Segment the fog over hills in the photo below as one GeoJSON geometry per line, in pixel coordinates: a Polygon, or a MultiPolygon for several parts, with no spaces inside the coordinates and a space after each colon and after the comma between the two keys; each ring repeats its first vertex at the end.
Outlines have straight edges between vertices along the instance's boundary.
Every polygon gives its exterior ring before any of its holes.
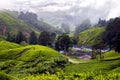
{"type": "Polygon", "coordinates": [[[37,14],[38,14],[40,20],[47,22],[56,26],[59,25],[61,25],[63,23],[67,23],[71,25],[76,25],[80,24],[83,20],[88,19],[92,20],[91,21],[91,23],[95,23],[100,19],[98,18],[106,19],[113,18],[119,16],[120,14],[119,8],[120,8],[119,2],[120,0],[51,0],[53,1],[49,0],[5,0],[0,3],[0,7],[1,9],[5,9],[21,11],[28,11],[33,12],[37,14]]]}

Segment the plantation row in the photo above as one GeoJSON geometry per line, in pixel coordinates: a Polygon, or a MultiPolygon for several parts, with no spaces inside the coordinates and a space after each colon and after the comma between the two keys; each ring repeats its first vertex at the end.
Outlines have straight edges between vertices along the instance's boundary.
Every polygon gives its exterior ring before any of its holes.
{"type": "Polygon", "coordinates": [[[120,78],[120,73],[110,73],[106,74],[105,72],[105,74],[101,73],[96,73],[90,72],[86,73],[82,72],[84,73],[71,73],[67,74],[63,72],[59,72],[55,74],[45,73],[47,74],[41,74],[33,75],[29,75],[23,78],[18,77],[16,78],[17,77],[12,77],[6,74],[1,72],[0,75],[0,79],[5,80],[119,80],[120,78]]]}

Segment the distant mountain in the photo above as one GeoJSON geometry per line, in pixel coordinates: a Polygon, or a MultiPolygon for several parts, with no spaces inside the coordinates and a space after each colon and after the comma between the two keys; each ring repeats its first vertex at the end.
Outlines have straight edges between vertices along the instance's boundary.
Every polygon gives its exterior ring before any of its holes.
{"type": "Polygon", "coordinates": [[[7,34],[7,32],[12,32],[10,33],[15,34],[19,31],[30,33],[32,31],[36,31],[34,32],[38,33],[42,31],[52,31],[59,32],[59,30],[48,24],[44,22],[40,21],[38,21],[37,16],[36,14],[28,12],[24,13],[22,12],[20,13],[15,11],[11,11],[3,10],[4,11],[0,11],[0,34],[3,35],[7,34]]]}
{"type": "Polygon", "coordinates": [[[29,26],[25,23],[16,18],[8,13],[3,11],[1,11],[0,14],[0,31],[2,35],[3,33],[3,35],[7,33],[8,32],[10,32],[15,33],[19,31],[28,32],[32,30],[33,28],[29,26]]]}
{"type": "Polygon", "coordinates": [[[23,21],[27,24],[31,26],[33,26],[40,31],[50,31],[51,32],[56,31],[56,28],[45,22],[41,21],[38,20],[38,18],[37,14],[30,12],[20,12],[18,16],[18,20],[19,19],[23,21]]]}

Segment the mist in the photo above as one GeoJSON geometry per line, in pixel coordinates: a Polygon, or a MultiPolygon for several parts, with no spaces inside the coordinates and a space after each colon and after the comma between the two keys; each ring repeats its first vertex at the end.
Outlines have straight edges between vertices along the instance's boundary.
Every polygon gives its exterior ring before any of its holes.
{"type": "Polygon", "coordinates": [[[65,22],[71,25],[76,25],[80,24],[83,20],[90,19],[90,20],[92,24],[97,23],[97,22],[99,19],[99,18],[108,20],[109,18],[113,18],[118,16],[120,15],[120,11],[119,10],[120,6],[118,2],[120,1],[120,0],[83,0],[85,1],[81,0],[51,0],[53,1],[45,0],[36,0],[32,1],[28,0],[5,0],[0,3],[0,9],[5,9],[19,11],[26,11],[33,12],[37,14],[39,18],[39,20],[44,20],[44,21],[56,26],[60,25],[65,22]]]}

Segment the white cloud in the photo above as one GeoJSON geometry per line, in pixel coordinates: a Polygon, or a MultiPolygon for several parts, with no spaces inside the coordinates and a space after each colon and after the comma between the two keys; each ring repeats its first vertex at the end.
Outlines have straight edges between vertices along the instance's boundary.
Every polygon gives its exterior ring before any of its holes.
{"type": "Polygon", "coordinates": [[[120,3],[119,5],[120,0],[112,0],[111,3],[108,4],[112,5],[110,8],[107,18],[107,19],[115,17],[119,17],[120,15],[120,3]]]}
{"type": "Polygon", "coordinates": [[[4,0],[0,1],[0,9],[13,9],[13,6],[14,0],[4,0]]]}
{"type": "Polygon", "coordinates": [[[46,16],[53,19],[57,18],[61,20],[63,19],[64,21],[67,17],[67,19],[74,19],[70,21],[77,22],[78,20],[78,22],[87,18],[90,18],[91,21],[94,22],[100,18],[107,19],[114,17],[120,16],[120,6],[119,4],[120,0],[4,0],[0,2],[0,8],[16,10],[23,10],[27,11],[27,10],[38,13],[40,17],[45,18],[46,20],[46,16]]]}
{"type": "Polygon", "coordinates": [[[41,10],[47,12],[53,12],[60,11],[64,11],[70,9],[70,6],[64,6],[62,7],[54,5],[56,6],[49,5],[51,6],[42,7],[41,10]]]}

